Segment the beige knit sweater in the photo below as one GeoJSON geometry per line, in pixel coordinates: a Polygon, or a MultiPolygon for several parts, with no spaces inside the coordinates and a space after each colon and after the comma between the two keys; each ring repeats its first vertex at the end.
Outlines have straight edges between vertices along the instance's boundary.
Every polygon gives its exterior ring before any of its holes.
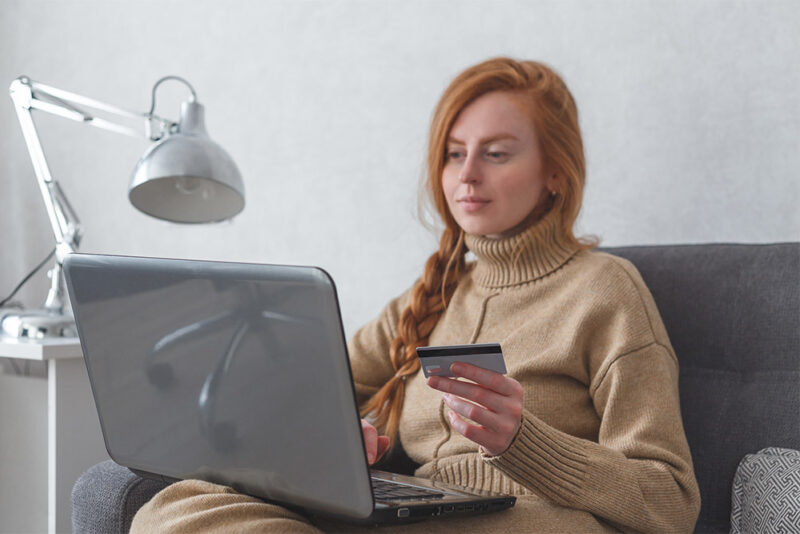
{"type": "MultiPolygon", "coordinates": [[[[421,465],[416,475],[467,486],[519,494],[534,493],[560,505],[587,511],[620,527],[649,532],[692,531],[701,503],[681,419],[678,390],[678,363],[652,296],[631,262],[605,253],[573,250],[566,245],[556,217],[551,213],[523,233],[501,241],[468,234],[466,244],[477,260],[457,288],[447,309],[430,337],[429,345],[500,342],[510,376],[524,385],[524,421],[517,437],[505,454],[491,458],[480,456],[477,445],[450,428],[440,392],[428,387],[421,372],[408,381],[400,428],[400,441],[410,457],[421,465]],[[521,247],[525,252],[514,262],[515,251],[521,247]]],[[[399,316],[409,299],[410,290],[389,303],[380,316],[357,332],[349,345],[358,398],[363,401],[394,373],[387,355],[399,316]]]]}
{"type": "MultiPolygon", "coordinates": [[[[699,511],[700,497],[681,420],[678,390],[678,363],[652,296],[631,262],[605,253],[577,251],[567,246],[557,218],[551,213],[519,235],[499,241],[471,235],[465,241],[476,259],[457,287],[449,305],[430,337],[430,345],[500,342],[509,374],[524,386],[524,412],[521,430],[507,451],[497,457],[482,457],[477,446],[450,428],[440,392],[428,387],[421,372],[408,380],[399,436],[406,453],[420,465],[417,475],[457,484],[520,495],[516,506],[509,511],[467,519],[430,521],[403,528],[407,531],[424,532],[486,531],[557,532],[609,531],[609,526],[626,531],[657,532],[692,532],[699,511]]],[[[267,529],[274,532],[353,530],[352,526],[319,523],[313,526],[300,516],[217,485],[186,480],[161,491],[135,518],[133,532],[169,527],[170,531],[267,529]]],[[[410,290],[390,302],[379,316],[354,334],[348,346],[359,403],[374,393],[394,372],[387,354],[399,317],[409,298],[410,290]]]]}

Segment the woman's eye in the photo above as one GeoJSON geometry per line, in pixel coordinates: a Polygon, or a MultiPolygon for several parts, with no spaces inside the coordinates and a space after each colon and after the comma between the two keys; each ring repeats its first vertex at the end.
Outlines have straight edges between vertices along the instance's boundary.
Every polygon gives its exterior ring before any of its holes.
{"type": "Polygon", "coordinates": [[[455,151],[452,151],[447,154],[447,159],[449,160],[453,159],[457,159],[461,157],[463,153],[455,151]]]}
{"type": "Polygon", "coordinates": [[[490,158],[498,160],[505,158],[507,154],[503,152],[488,152],[487,154],[490,158]]]}

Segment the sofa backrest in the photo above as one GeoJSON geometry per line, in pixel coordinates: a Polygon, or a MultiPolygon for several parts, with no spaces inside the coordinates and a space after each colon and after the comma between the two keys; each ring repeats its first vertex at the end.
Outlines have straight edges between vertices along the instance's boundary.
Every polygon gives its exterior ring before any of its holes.
{"type": "Polygon", "coordinates": [[[637,268],[654,297],[680,364],[680,391],[682,415],[702,498],[702,506],[696,532],[728,531],[731,505],[731,486],[738,463],[745,455],[770,446],[800,449],[800,242],[758,245],[724,244],[642,246],[598,249],[630,260],[637,268]]]}

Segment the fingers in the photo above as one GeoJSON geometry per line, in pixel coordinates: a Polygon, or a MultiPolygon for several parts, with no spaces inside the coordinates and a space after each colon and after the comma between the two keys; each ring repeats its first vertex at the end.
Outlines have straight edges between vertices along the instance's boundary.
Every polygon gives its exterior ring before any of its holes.
{"type": "Polygon", "coordinates": [[[521,395],[522,389],[520,384],[515,380],[494,371],[478,367],[474,365],[462,362],[452,363],[450,370],[453,374],[470,380],[502,395],[512,397],[517,395],[521,395]]]}
{"type": "Polygon", "coordinates": [[[453,411],[448,412],[448,418],[452,427],[458,432],[468,439],[483,447],[489,455],[494,456],[502,454],[507,449],[510,442],[503,436],[480,426],[470,424],[453,411]]]}
{"type": "Polygon", "coordinates": [[[389,446],[389,437],[381,435],[379,436],[376,428],[370,423],[364,419],[361,419],[362,432],[364,439],[365,448],[369,465],[373,465],[385,453],[389,446]]]}
{"type": "Polygon", "coordinates": [[[451,427],[463,436],[479,445],[491,456],[497,456],[503,453],[508,449],[517,433],[520,423],[512,424],[510,420],[503,423],[504,431],[495,430],[485,426],[472,424],[467,421],[452,409],[447,414],[451,427]]]}
{"type": "Polygon", "coordinates": [[[377,439],[377,448],[376,461],[381,458],[388,449],[390,441],[387,436],[380,435],[377,439]]]}
{"type": "Polygon", "coordinates": [[[369,465],[372,465],[377,460],[378,454],[378,433],[374,426],[365,420],[361,419],[362,432],[364,439],[365,448],[369,465]]]}
{"type": "Polygon", "coordinates": [[[443,395],[445,402],[449,408],[464,417],[487,428],[504,434],[509,433],[513,430],[513,422],[507,417],[499,415],[473,403],[447,393],[443,395]]]}
{"type": "Polygon", "coordinates": [[[506,412],[512,402],[512,399],[489,389],[483,386],[444,377],[431,377],[427,380],[429,386],[440,391],[458,396],[485,407],[497,413],[506,412]]]}

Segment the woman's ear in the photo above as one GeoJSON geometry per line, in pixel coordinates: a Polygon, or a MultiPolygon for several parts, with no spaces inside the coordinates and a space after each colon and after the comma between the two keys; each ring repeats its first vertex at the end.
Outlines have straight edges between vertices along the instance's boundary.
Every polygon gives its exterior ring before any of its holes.
{"type": "Polygon", "coordinates": [[[553,171],[549,176],[547,180],[547,187],[549,191],[554,192],[559,192],[559,178],[557,173],[553,171]]]}

